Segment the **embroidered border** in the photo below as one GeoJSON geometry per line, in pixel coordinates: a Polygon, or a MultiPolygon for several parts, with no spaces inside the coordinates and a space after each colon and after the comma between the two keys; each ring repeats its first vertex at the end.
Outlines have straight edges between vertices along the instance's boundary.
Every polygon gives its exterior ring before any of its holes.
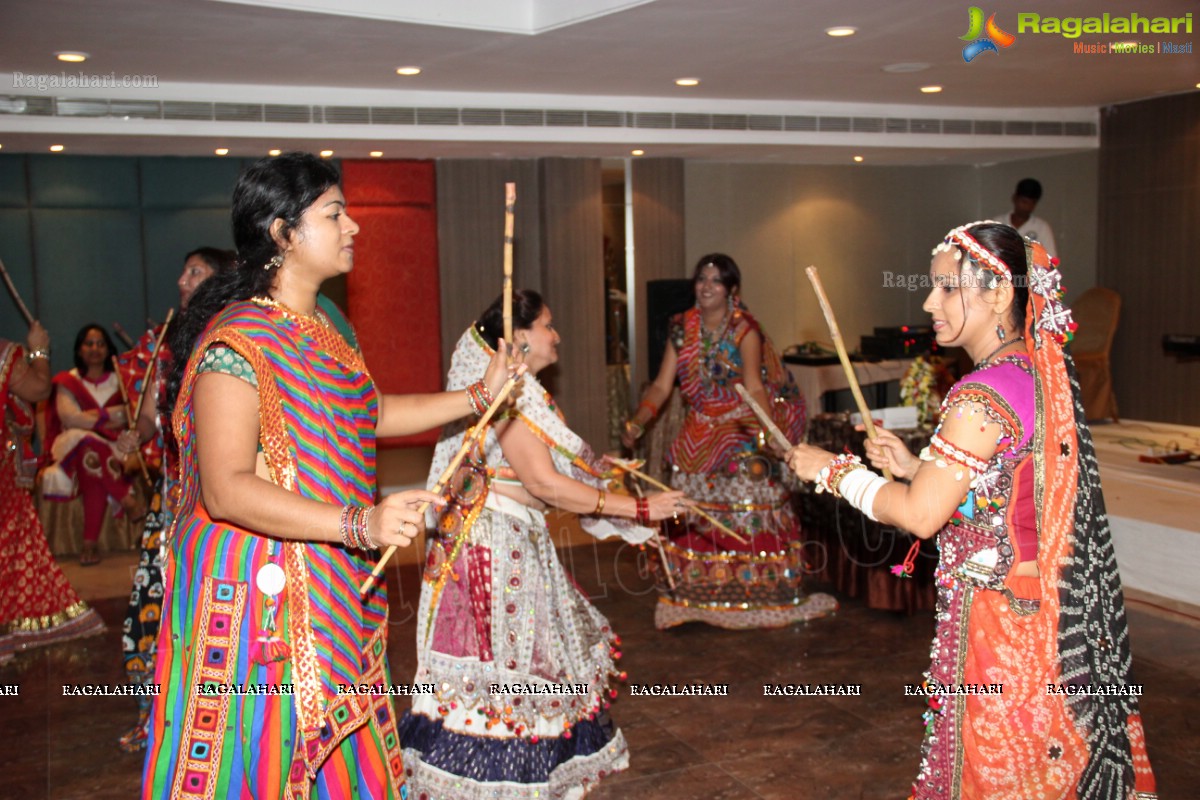
{"type": "Polygon", "coordinates": [[[189,693],[183,725],[184,729],[171,796],[184,800],[214,800],[230,699],[229,694],[201,695],[196,690],[200,685],[212,683],[226,685],[232,683],[238,654],[237,639],[246,605],[247,586],[243,583],[204,577],[198,626],[202,634],[198,649],[194,651],[191,680],[184,690],[189,693]]]}

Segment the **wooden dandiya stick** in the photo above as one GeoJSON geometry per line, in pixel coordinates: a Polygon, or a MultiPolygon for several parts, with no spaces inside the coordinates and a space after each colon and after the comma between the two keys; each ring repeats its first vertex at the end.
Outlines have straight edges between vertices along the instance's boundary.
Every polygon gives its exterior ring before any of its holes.
{"type": "MultiPolygon", "coordinates": [[[[127,418],[127,429],[136,431],[137,418],[133,416],[126,387],[120,373],[119,364],[116,355],[111,355],[110,359],[118,384],[127,418]]],[[[133,454],[140,468],[143,477],[148,485],[153,485],[146,465],[141,455],[140,447],[134,449],[133,454]]]]}
{"type": "Polygon", "coordinates": [[[134,341],[119,322],[114,322],[112,326],[115,333],[127,348],[132,348],[135,343],[134,341]]]}
{"type": "Polygon", "coordinates": [[[503,250],[503,333],[505,341],[511,346],[513,333],[512,300],[513,290],[512,284],[513,262],[514,215],[516,192],[515,183],[508,181],[505,185],[505,220],[503,250]]]}
{"type": "Polygon", "coordinates": [[[735,389],[741,398],[751,410],[767,432],[775,446],[786,453],[792,446],[786,436],[778,427],[766,411],[754,399],[742,383],[735,383],[735,389]]]}
{"type": "MultiPolygon", "coordinates": [[[[673,491],[670,487],[660,482],[654,478],[640,471],[624,460],[609,456],[610,460],[616,465],[658,489],[665,491],[673,491]]],[[[728,536],[743,544],[748,544],[747,540],[722,523],[718,520],[701,509],[693,506],[690,510],[706,520],[718,529],[728,536]]]]}
{"type": "Polygon", "coordinates": [[[174,308],[168,310],[163,326],[150,356],[150,363],[143,381],[143,390],[139,396],[135,413],[135,420],[139,419],[145,399],[150,389],[158,361],[158,356],[169,327],[174,315],[174,308]]]}
{"type": "MultiPolygon", "coordinates": [[[[806,267],[806,273],[816,293],[840,361],[848,380],[849,386],[863,420],[864,427],[868,437],[874,441],[877,437],[875,426],[844,344],[838,325],[815,266],[806,267]]],[[[892,480],[893,476],[885,467],[882,471],[885,478],[892,480]]]]}
{"type": "MultiPolygon", "coordinates": [[[[658,531],[656,530],[651,537],[659,553],[664,572],[670,589],[673,593],[676,588],[671,571],[669,562],[658,531]]],[[[644,498],[644,493],[639,483],[635,482],[632,483],[633,490],[638,498],[644,498]]]]}
{"type": "MultiPolygon", "coordinates": [[[[432,491],[440,494],[474,444],[482,438],[492,417],[505,401],[527,369],[526,365],[520,364],[511,376],[506,381],[485,413],[465,437],[462,445],[438,479],[432,491]]],[[[398,549],[395,544],[386,549],[369,576],[360,587],[360,594],[365,594],[383,572],[387,562],[398,549]]],[[[432,503],[426,501],[417,508],[419,514],[424,515],[432,503]]]]}
{"type": "Polygon", "coordinates": [[[25,320],[27,325],[31,326],[35,319],[23,301],[1,259],[0,261],[0,274],[9,291],[25,320]]]}

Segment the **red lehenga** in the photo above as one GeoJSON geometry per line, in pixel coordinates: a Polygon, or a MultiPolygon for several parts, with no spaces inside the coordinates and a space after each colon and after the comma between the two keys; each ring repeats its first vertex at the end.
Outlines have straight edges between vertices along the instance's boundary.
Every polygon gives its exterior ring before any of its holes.
{"type": "Polygon", "coordinates": [[[12,393],[10,384],[23,356],[23,349],[18,344],[0,340],[0,401],[3,405],[3,414],[0,418],[0,441],[5,449],[0,454],[0,661],[6,661],[20,650],[99,633],[104,630],[104,622],[74,591],[52,556],[31,496],[34,460],[28,444],[33,425],[31,407],[12,393]]]}

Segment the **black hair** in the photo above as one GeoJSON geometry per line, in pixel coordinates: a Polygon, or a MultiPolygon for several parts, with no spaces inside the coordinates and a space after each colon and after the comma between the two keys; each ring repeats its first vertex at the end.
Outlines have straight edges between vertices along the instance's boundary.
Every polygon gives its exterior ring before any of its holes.
{"type": "Polygon", "coordinates": [[[322,194],[339,183],[340,175],[332,163],[309,153],[291,152],[279,156],[260,159],[243,171],[239,177],[232,196],[232,226],[237,255],[235,268],[227,272],[220,272],[202,283],[190,300],[187,309],[172,328],[169,339],[173,361],[167,385],[167,404],[173,407],[181,386],[187,362],[198,339],[214,316],[231,303],[267,294],[274,281],[278,266],[270,263],[281,251],[270,229],[277,218],[283,222],[279,235],[286,241],[297,228],[304,213],[322,194]]]}
{"type": "Polygon", "coordinates": [[[700,258],[695,267],[693,277],[693,283],[699,279],[703,268],[710,265],[715,267],[718,271],[719,275],[718,279],[731,295],[740,287],[741,275],[740,269],[732,257],[722,253],[710,253],[700,258]]]}
{"type": "MultiPolygon", "coordinates": [[[[513,291],[512,312],[513,330],[528,330],[542,313],[545,307],[544,299],[537,291],[523,289],[518,289],[513,291]]],[[[492,349],[497,347],[499,339],[503,336],[503,293],[486,309],[475,324],[477,330],[492,349]]]]}
{"type": "MultiPolygon", "coordinates": [[[[1012,274],[1013,298],[1010,316],[1016,330],[1024,333],[1025,319],[1028,296],[1028,262],[1024,238],[1017,230],[1008,225],[996,223],[984,223],[970,227],[966,231],[986,250],[1004,262],[1012,274]]],[[[985,288],[994,288],[999,280],[989,268],[982,266],[967,250],[963,249],[962,269],[973,266],[977,273],[987,278],[982,284],[985,288]]]]}
{"type": "Polygon", "coordinates": [[[108,350],[108,358],[104,361],[103,370],[105,374],[112,371],[111,358],[118,354],[115,345],[107,330],[102,326],[96,323],[90,323],[83,326],[76,334],[73,350],[73,362],[74,366],[81,376],[86,375],[88,367],[81,357],[80,352],[81,347],[88,334],[92,330],[97,330],[101,333],[108,350]]]}
{"type": "Polygon", "coordinates": [[[1019,181],[1016,187],[1015,194],[1018,196],[1028,198],[1038,202],[1042,196],[1043,190],[1040,182],[1032,178],[1026,178],[1019,181]]]}
{"type": "Polygon", "coordinates": [[[183,260],[185,264],[193,257],[199,257],[216,275],[230,271],[235,267],[237,258],[235,251],[207,246],[203,246],[192,250],[185,255],[183,260]]]}

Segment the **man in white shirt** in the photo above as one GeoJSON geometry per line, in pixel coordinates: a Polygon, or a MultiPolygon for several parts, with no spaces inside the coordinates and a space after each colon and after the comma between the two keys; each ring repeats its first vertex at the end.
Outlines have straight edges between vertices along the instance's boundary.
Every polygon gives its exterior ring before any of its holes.
{"type": "Polygon", "coordinates": [[[1041,243],[1050,256],[1057,256],[1058,252],[1051,226],[1042,218],[1034,216],[1033,212],[1042,195],[1042,186],[1036,179],[1026,178],[1018,182],[1012,199],[1013,209],[1012,213],[1002,212],[994,217],[997,221],[1008,224],[1017,229],[1019,233],[1041,243]]]}

